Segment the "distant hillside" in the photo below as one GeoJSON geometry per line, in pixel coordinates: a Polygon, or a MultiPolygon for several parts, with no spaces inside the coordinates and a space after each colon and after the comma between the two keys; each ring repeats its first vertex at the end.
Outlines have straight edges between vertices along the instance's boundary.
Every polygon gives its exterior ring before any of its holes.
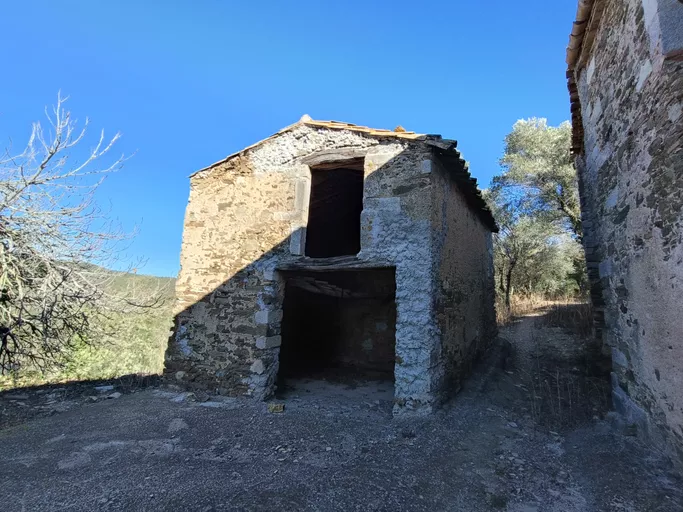
{"type": "Polygon", "coordinates": [[[175,286],[176,278],[170,277],[160,277],[141,274],[109,271],[116,275],[112,284],[118,290],[124,290],[125,288],[132,287],[139,289],[146,290],[150,292],[157,290],[161,293],[164,298],[171,300],[175,298],[175,286]]]}
{"type": "MultiPolygon", "coordinates": [[[[115,274],[110,286],[118,292],[128,289],[147,296],[154,294],[161,299],[161,305],[157,308],[141,310],[139,314],[117,315],[109,326],[117,333],[113,340],[102,340],[94,346],[82,345],[66,356],[59,368],[43,374],[34,369],[24,369],[19,376],[0,376],[0,391],[8,388],[76,380],[86,380],[107,379],[129,374],[159,374],[163,369],[163,360],[172,324],[172,311],[174,299],[175,278],[150,276],[121,272],[107,271],[115,274]]],[[[98,272],[103,269],[94,267],[98,272]]]]}

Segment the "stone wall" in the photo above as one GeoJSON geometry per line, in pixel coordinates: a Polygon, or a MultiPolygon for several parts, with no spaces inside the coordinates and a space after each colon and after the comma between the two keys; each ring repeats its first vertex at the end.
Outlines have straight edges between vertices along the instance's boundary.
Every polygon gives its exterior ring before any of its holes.
{"type": "MultiPolygon", "coordinates": [[[[389,137],[376,137],[352,131],[299,125],[193,176],[185,222],[180,273],[177,283],[178,304],[175,333],[167,353],[167,372],[186,383],[225,393],[263,397],[272,393],[277,375],[285,273],[277,270],[300,260],[304,252],[312,170],[306,164],[340,150],[362,158],[365,178],[361,218],[361,250],[356,259],[366,267],[396,268],[395,412],[428,411],[443,398],[445,378],[440,328],[436,320],[434,294],[441,278],[434,253],[433,216],[432,148],[423,142],[389,137]]],[[[454,359],[457,354],[466,356],[481,332],[468,318],[463,348],[449,352],[454,359]]],[[[486,260],[487,248],[481,241],[481,233],[455,229],[450,236],[476,236],[476,240],[459,242],[481,252],[479,261],[486,260]]],[[[443,214],[472,216],[459,204],[443,214]]],[[[477,315],[469,304],[458,315],[477,315]]],[[[461,253],[453,250],[442,257],[460,257],[461,253]]],[[[450,195],[441,199],[447,201],[458,196],[450,195]]],[[[467,269],[474,258],[468,255],[467,269]]],[[[472,287],[474,280],[464,283],[472,287]]]]}
{"type": "Polygon", "coordinates": [[[435,276],[435,309],[442,340],[441,355],[445,370],[446,388],[455,393],[460,387],[463,379],[469,375],[472,365],[487,348],[497,333],[496,327],[492,235],[490,231],[467,205],[465,198],[450,174],[452,170],[447,171],[438,160],[434,160],[432,178],[433,211],[432,218],[435,276]]]}
{"type": "Polygon", "coordinates": [[[429,220],[429,180],[424,180],[421,163],[427,153],[420,144],[403,141],[381,140],[349,131],[320,129],[300,126],[192,177],[190,197],[186,214],[177,297],[176,329],[167,353],[167,372],[190,384],[229,394],[244,393],[260,397],[272,392],[277,370],[283,286],[276,266],[303,255],[310,188],[310,169],[300,160],[317,152],[340,148],[363,151],[365,171],[364,209],[362,217],[361,259],[376,259],[379,265],[396,267],[397,293],[397,342],[396,397],[400,407],[416,408],[432,403],[434,389],[430,387],[428,372],[435,332],[430,302],[431,290],[430,265],[429,220]]]}
{"type": "Polygon", "coordinates": [[[375,299],[343,299],[338,303],[340,321],[339,338],[344,341],[341,347],[340,361],[345,367],[358,369],[359,373],[382,374],[390,373],[392,378],[395,361],[395,341],[396,337],[395,326],[396,316],[395,303],[386,300],[382,301],[375,299]]]}
{"type": "Polygon", "coordinates": [[[181,256],[181,268],[176,285],[176,325],[174,337],[169,344],[166,359],[166,372],[179,372],[185,382],[227,394],[260,392],[249,377],[255,374],[253,364],[264,356],[273,362],[275,355],[258,348],[265,341],[273,343],[276,325],[270,325],[266,306],[276,301],[280,291],[273,270],[274,260],[289,252],[290,219],[294,218],[297,181],[296,173],[257,173],[247,157],[242,157],[193,176],[190,185],[190,195],[185,218],[181,256]]]}
{"type": "Polygon", "coordinates": [[[427,412],[442,399],[442,364],[439,357],[440,342],[433,307],[433,275],[431,233],[431,168],[429,164],[431,151],[417,142],[403,149],[394,144],[376,148],[365,157],[366,180],[364,194],[364,207],[361,218],[361,259],[385,260],[396,268],[396,325],[395,412],[415,410],[427,412]]]}
{"type": "Polygon", "coordinates": [[[683,63],[663,57],[657,0],[613,0],[597,4],[604,11],[592,48],[583,50],[585,66],[576,73],[585,135],[583,153],[576,158],[579,171],[586,253],[591,278],[598,295],[595,300],[598,306],[604,305],[604,339],[612,352],[614,405],[630,423],[638,425],[640,433],[683,458],[683,245],[681,226],[683,219],[683,63]]]}

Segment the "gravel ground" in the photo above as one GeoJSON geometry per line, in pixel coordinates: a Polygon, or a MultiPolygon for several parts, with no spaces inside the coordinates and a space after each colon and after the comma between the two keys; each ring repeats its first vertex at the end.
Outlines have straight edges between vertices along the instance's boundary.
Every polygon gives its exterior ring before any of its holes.
{"type": "MultiPolygon", "coordinates": [[[[385,383],[340,384],[298,381],[282,400],[284,413],[268,413],[267,403],[193,395],[156,387],[97,391],[82,384],[77,395],[69,389],[12,393],[0,397],[0,408],[5,426],[0,432],[0,500],[3,510],[176,510],[467,511],[504,510],[513,512],[636,511],[683,511],[683,484],[665,458],[641,445],[636,438],[615,433],[606,420],[601,398],[587,395],[584,408],[575,403],[571,412],[542,395],[545,375],[566,375],[578,390],[598,377],[584,377],[577,365],[581,354],[559,351],[552,343],[566,345],[572,338],[530,316],[501,333],[511,344],[499,344],[453,401],[427,419],[396,419],[391,417],[391,386],[385,383]],[[550,349],[555,358],[539,357],[550,349]]],[[[570,399],[575,388],[568,386],[570,399]]]]}

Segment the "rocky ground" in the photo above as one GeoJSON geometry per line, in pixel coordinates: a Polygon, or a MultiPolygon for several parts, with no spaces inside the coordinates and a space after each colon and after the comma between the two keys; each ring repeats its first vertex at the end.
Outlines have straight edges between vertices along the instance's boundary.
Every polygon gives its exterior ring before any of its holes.
{"type": "Polygon", "coordinates": [[[196,510],[483,511],[683,511],[683,483],[664,456],[646,448],[627,430],[615,431],[607,413],[608,389],[604,373],[586,364],[590,345],[560,328],[547,326],[541,316],[521,319],[501,333],[511,344],[501,342],[453,401],[429,418],[400,420],[391,417],[391,389],[382,383],[348,384],[298,382],[282,400],[284,413],[269,412],[267,404],[182,393],[153,385],[96,389],[92,384],[7,393],[0,397],[0,455],[0,502],[5,510],[196,510]]]}

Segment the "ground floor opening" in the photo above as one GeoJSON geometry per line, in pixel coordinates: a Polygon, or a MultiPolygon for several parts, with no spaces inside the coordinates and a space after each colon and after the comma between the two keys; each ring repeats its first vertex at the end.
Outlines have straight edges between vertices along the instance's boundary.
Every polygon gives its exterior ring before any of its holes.
{"type": "Polygon", "coordinates": [[[285,390],[291,381],[305,379],[354,384],[360,381],[374,381],[393,382],[395,358],[396,320],[395,268],[374,268],[368,269],[311,271],[301,270],[283,272],[285,286],[278,379],[278,391],[285,390]]]}

